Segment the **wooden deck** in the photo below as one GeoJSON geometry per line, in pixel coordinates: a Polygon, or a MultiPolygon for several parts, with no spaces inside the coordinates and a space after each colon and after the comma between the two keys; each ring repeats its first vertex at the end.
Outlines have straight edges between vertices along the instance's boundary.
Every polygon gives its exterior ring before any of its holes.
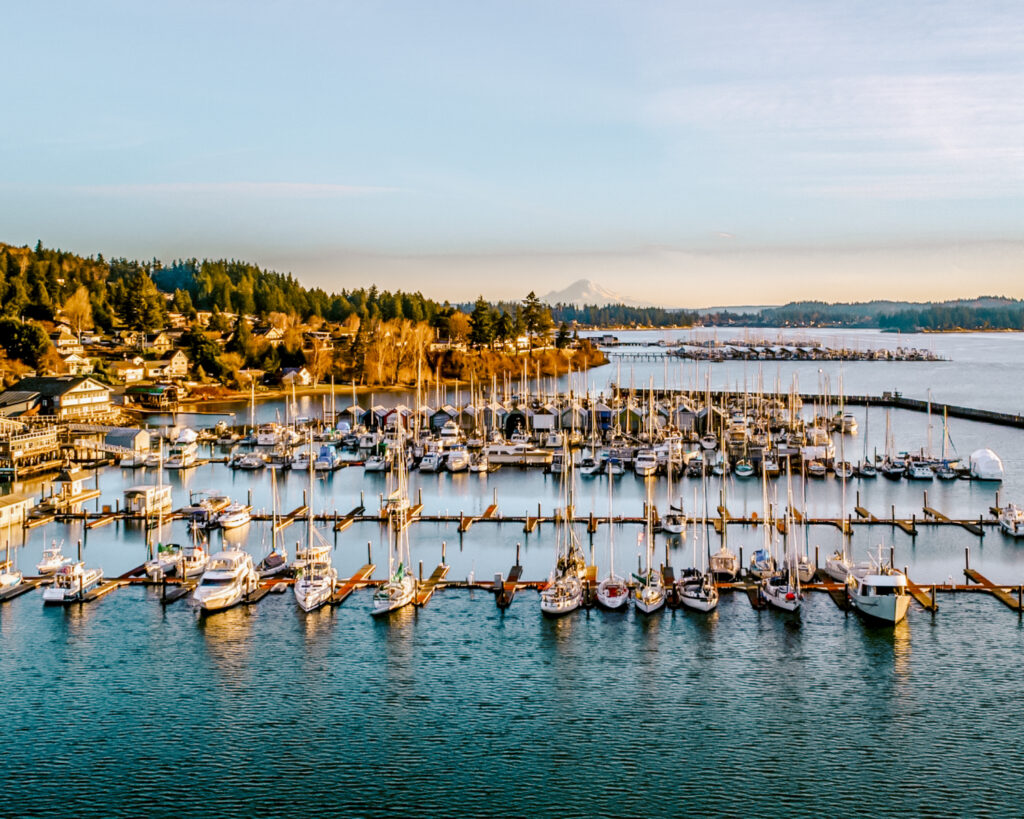
{"type": "Polygon", "coordinates": [[[928,587],[924,587],[916,585],[907,575],[907,588],[909,592],[920,605],[928,611],[937,611],[938,605],[934,601],[934,586],[928,587]]]}
{"type": "Polygon", "coordinates": [[[1022,590],[1020,586],[1014,587],[998,586],[975,570],[967,568],[963,571],[967,579],[980,585],[983,589],[1013,610],[1019,612],[1024,611],[1021,605],[1022,601],[1022,590]],[[1006,590],[1010,588],[1016,588],[1018,594],[1014,595],[1006,590]]]}
{"type": "Polygon", "coordinates": [[[299,519],[307,515],[309,510],[308,504],[298,507],[279,520],[274,528],[275,533],[279,533],[290,526],[299,519]]]}
{"type": "Polygon", "coordinates": [[[39,587],[50,583],[52,578],[46,577],[40,577],[25,580],[17,586],[0,594],[0,603],[10,601],[39,587]]]}
{"type": "Polygon", "coordinates": [[[928,518],[946,524],[955,524],[961,526],[972,534],[980,537],[984,537],[984,531],[979,524],[971,521],[963,520],[955,520],[948,517],[932,507],[926,505],[923,508],[924,515],[928,518]]]}
{"type": "Polygon", "coordinates": [[[428,603],[432,596],[449,572],[450,566],[443,563],[438,565],[432,573],[428,580],[421,584],[417,590],[415,598],[415,605],[420,607],[424,606],[428,603]]]}
{"type": "Polygon", "coordinates": [[[338,586],[328,602],[332,605],[340,605],[351,593],[365,584],[372,574],[375,569],[375,564],[369,563],[361,567],[355,574],[342,584],[338,586]]]}
{"type": "Polygon", "coordinates": [[[496,595],[496,603],[499,608],[506,609],[511,605],[517,590],[517,585],[521,579],[522,573],[522,566],[517,564],[511,568],[507,577],[506,577],[496,595]]]}

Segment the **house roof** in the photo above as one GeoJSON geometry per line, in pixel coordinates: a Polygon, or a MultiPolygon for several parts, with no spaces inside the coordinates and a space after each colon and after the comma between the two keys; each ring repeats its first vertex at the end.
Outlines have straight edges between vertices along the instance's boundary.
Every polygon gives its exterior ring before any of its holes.
{"type": "Polygon", "coordinates": [[[85,376],[38,376],[22,378],[15,386],[20,392],[30,390],[36,392],[45,397],[57,397],[62,396],[85,382],[90,381],[97,387],[112,392],[111,388],[95,380],[85,376]]]}
{"type": "Polygon", "coordinates": [[[0,406],[8,406],[30,401],[40,394],[34,391],[16,390],[7,390],[0,394],[0,406]]]}

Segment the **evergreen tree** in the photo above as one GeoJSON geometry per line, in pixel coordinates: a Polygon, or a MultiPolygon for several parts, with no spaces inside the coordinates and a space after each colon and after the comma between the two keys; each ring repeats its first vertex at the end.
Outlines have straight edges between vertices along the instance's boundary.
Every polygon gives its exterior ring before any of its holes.
{"type": "Polygon", "coordinates": [[[470,316],[470,341],[476,348],[489,347],[493,341],[495,330],[492,321],[490,304],[480,295],[475,303],[474,308],[470,316]]]}

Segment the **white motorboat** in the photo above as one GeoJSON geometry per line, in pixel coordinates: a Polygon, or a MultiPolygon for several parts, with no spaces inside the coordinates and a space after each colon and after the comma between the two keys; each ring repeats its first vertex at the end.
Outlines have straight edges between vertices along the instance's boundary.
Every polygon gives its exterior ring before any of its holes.
{"type": "Polygon", "coordinates": [[[267,462],[263,454],[255,451],[240,456],[235,463],[236,468],[248,471],[253,471],[261,469],[265,467],[267,462]]]}
{"type": "Polygon", "coordinates": [[[251,556],[241,550],[231,549],[216,553],[209,558],[208,564],[192,594],[192,599],[205,611],[223,610],[239,603],[248,594],[255,590],[258,584],[258,576],[254,568],[251,556]]]}
{"type": "Polygon", "coordinates": [[[72,562],[71,558],[63,555],[62,550],[62,542],[59,546],[54,539],[49,547],[44,548],[41,561],[36,565],[37,571],[40,575],[49,575],[53,574],[66,565],[72,562]]]}
{"type": "Polygon", "coordinates": [[[156,580],[163,576],[167,576],[175,574],[182,559],[182,550],[179,544],[158,544],[156,555],[144,564],[144,571],[150,579],[156,580]]]}
{"type": "Polygon", "coordinates": [[[181,469],[185,469],[195,465],[198,459],[198,445],[194,440],[190,442],[179,440],[170,445],[167,458],[164,462],[165,468],[174,470],[181,469]]]}
{"type": "Polygon", "coordinates": [[[1012,537],[1024,537],[1024,509],[1011,503],[1002,508],[999,515],[999,524],[1002,531],[1006,534],[1012,537]]]}
{"type": "Polygon", "coordinates": [[[545,435],[543,441],[543,447],[550,449],[561,449],[563,445],[564,439],[562,433],[553,429],[545,435]]]}
{"type": "Polygon", "coordinates": [[[462,436],[458,426],[453,420],[447,420],[441,427],[439,431],[439,439],[445,447],[462,442],[462,436]]]}
{"type": "Polygon", "coordinates": [[[605,461],[603,455],[599,455],[593,457],[588,456],[581,459],[578,469],[579,473],[584,477],[593,477],[598,475],[605,471],[605,461]]]}
{"type": "Polygon", "coordinates": [[[241,503],[233,502],[223,509],[215,518],[215,524],[222,529],[227,530],[238,528],[245,525],[251,521],[251,512],[249,507],[241,503]]]}
{"type": "Polygon", "coordinates": [[[470,472],[477,473],[485,473],[489,472],[490,466],[488,455],[483,451],[472,456],[469,467],[470,472]]]}
{"type": "Polygon", "coordinates": [[[706,451],[712,451],[717,449],[719,441],[717,435],[710,433],[701,437],[700,442],[701,448],[706,451]]]}
{"type": "Polygon", "coordinates": [[[394,458],[392,450],[388,449],[384,449],[373,454],[366,458],[364,462],[364,472],[385,472],[390,468],[394,458]]]}
{"type": "Polygon", "coordinates": [[[742,459],[735,464],[733,468],[734,475],[739,479],[746,479],[753,476],[756,473],[752,462],[746,459],[742,459]]]}
{"type": "Polygon", "coordinates": [[[470,463],[470,456],[466,447],[461,444],[457,444],[448,449],[445,464],[449,472],[456,473],[468,470],[470,463]]]}
{"type": "Polygon", "coordinates": [[[906,472],[907,478],[911,480],[925,480],[929,481],[933,480],[935,473],[929,464],[918,461],[914,461],[908,464],[906,472]]]}
{"type": "Polygon", "coordinates": [[[61,604],[79,600],[102,581],[104,574],[102,568],[87,568],[82,560],[63,565],[55,572],[53,585],[43,590],[43,598],[44,604],[61,604]]]}
{"type": "Polygon", "coordinates": [[[884,563],[881,558],[881,546],[877,558],[871,560],[871,566],[867,573],[851,572],[847,582],[847,594],[851,604],[858,613],[869,619],[891,624],[896,624],[905,618],[910,604],[910,596],[907,590],[907,579],[903,573],[884,563]]]}
{"type": "Polygon", "coordinates": [[[656,453],[651,449],[641,449],[637,453],[633,461],[633,469],[636,475],[640,477],[647,477],[652,476],[656,473],[658,464],[656,453]]]}
{"type": "Polygon", "coordinates": [[[281,426],[275,423],[267,423],[259,425],[255,434],[255,442],[257,446],[268,447],[272,447],[282,442],[284,439],[281,426]]]}
{"type": "Polygon", "coordinates": [[[441,471],[444,465],[444,455],[439,449],[431,449],[425,453],[419,464],[419,471],[423,473],[435,473],[441,471]]]}

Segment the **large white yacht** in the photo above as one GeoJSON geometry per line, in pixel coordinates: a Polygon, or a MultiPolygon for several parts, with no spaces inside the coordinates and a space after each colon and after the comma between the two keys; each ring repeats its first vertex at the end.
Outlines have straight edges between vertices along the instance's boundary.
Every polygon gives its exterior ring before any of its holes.
{"type": "Polygon", "coordinates": [[[239,603],[245,595],[255,590],[258,583],[258,577],[254,569],[251,556],[242,550],[233,549],[219,552],[211,556],[204,572],[192,595],[192,599],[204,610],[211,611],[226,609],[239,603]]]}

